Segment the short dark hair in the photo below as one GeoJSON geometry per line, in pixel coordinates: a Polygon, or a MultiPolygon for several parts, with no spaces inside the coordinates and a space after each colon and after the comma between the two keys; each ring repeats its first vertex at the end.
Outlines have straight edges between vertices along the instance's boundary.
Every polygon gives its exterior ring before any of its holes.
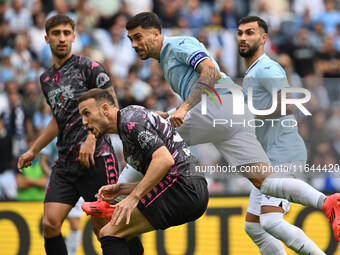
{"type": "Polygon", "coordinates": [[[65,15],[56,15],[51,17],[46,21],[45,26],[45,30],[47,35],[51,28],[52,28],[59,25],[64,24],[69,24],[72,28],[73,32],[75,27],[75,22],[69,17],[65,15]]]}
{"type": "Polygon", "coordinates": [[[107,90],[98,88],[94,88],[84,93],[78,100],[78,105],[82,102],[92,98],[96,101],[97,104],[103,103],[104,102],[115,107],[117,107],[115,103],[114,99],[111,93],[107,90]]]}
{"type": "Polygon", "coordinates": [[[129,30],[131,30],[139,26],[141,26],[143,29],[148,28],[155,28],[159,30],[161,34],[162,27],[161,22],[159,18],[155,13],[149,12],[142,12],[138,14],[129,19],[129,20],[126,25],[126,29],[129,30]]]}
{"type": "Polygon", "coordinates": [[[238,26],[242,25],[240,24],[245,24],[253,22],[257,22],[258,26],[264,29],[265,33],[268,33],[268,26],[266,22],[264,20],[257,16],[247,16],[242,18],[241,18],[238,23],[238,26]]]}

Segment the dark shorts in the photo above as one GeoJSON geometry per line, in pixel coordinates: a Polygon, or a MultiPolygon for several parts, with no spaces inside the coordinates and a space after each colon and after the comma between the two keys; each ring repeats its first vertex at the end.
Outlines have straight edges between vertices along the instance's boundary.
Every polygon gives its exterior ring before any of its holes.
{"type": "Polygon", "coordinates": [[[206,180],[201,177],[194,177],[188,178],[180,176],[179,177],[171,176],[167,176],[147,194],[141,199],[137,206],[137,207],[148,220],[155,229],[163,229],[163,230],[172,226],[180,225],[198,219],[206,210],[209,197],[206,180]]]}
{"type": "Polygon", "coordinates": [[[81,195],[87,203],[88,202],[96,201],[99,188],[105,185],[117,183],[118,177],[118,168],[117,161],[113,153],[110,155],[95,158],[95,165],[88,168],[85,167],[78,162],[66,162],[62,163],[58,162],[52,167],[52,172],[49,184],[46,191],[45,202],[57,202],[66,204],[75,205],[81,195]]]}

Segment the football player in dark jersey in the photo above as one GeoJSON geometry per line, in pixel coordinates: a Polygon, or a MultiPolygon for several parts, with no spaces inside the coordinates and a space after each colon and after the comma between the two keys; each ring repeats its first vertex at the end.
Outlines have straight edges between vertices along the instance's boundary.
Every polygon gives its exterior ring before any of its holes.
{"type": "Polygon", "coordinates": [[[128,195],[120,202],[111,206],[115,209],[112,216],[111,222],[102,228],[99,235],[104,255],[115,254],[123,255],[129,253],[126,241],[140,234],[157,229],[165,229],[169,227],[186,223],[197,219],[205,212],[209,198],[206,181],[203,174],[195,169],[197,159],[190,151],[184,141],[171,124],[157,114],[149,112],[142,106],[129,106],[120,110],[116,106],[113,98],[110,93],[99,89],[92,89],[81,96],[79,100],[79,111],[83,118],[83,123],[97,139],[108,133],[118,133],[123,143],[124,157],[127,163],[144,175],[139,183],[122,183],[103,186],[99,191],[99,196],[106,201],[111,201],[120,195],[128,195]]]}
{"type": "MultiPolygon", "coordinates": [[[[54,164],[49,185],[47,188],[44,206],[43,227],[45,242],[45,250],[48,255],[55,254],[62,255],[67,254],[65,243],[61,234],[61,226],[68,213],[82,195],[85,201],[95,201],[98,190],[103,185],[116,183],[118,176],[117,160],[114,155],[114,151],[109,136],[104,136],[98,139],[84,128],[81,116],[78,111],[77,100],[81,95],[92,88],[98,88],[110,91],[116,103],[117,102],[111,81],[101,64],[87,57],[76,56],[72,54],[72,44],[75,38],[74,28],[76,23],[66,15],[56,15],[47,20],[45,25],[46,33],[45,40],[50,46],[54,64],[40,76],[40,80],[43,93],[53,113],[53,117],[44,131],[31,148],[21,156],[18,162],[19,169],[29,166],[38,153],[58,135],[58,142],[57,142],[59,158],[54,164]]],[[[93,217],[92,221],[94,232],[98,235],[99,231],[107,222],[99,217],[93,217]]]]}

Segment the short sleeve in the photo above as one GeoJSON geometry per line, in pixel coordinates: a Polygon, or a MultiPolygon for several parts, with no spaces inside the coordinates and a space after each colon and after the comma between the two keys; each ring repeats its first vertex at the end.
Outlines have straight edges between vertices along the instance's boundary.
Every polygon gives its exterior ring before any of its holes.
{"type": "Polygon", "coordinates": [[[89,68],[89,71],[87,79],[88,79],[89,87],[92,88],[100,88],[105,89],[113,86],[112,85],[109,75],[106,72],[103,66],[99,63],[97,61],[91,60],[91,61],[88,68],[89,68]]]}
{"type": "Polygon", "coordinates": [[[131,128],[128,127],[128,131],[126,133],[127,138],[135,144],[135,145],[146,157],[151,159],[153,153],[158,149],[164,145],[163,141],[160,138],[157,133],[155,129],[148,120],[147,118],[142,118],[135,122],[131,122],[126,126],[134,126],[131,128]]]}
{"type": "Polygon", "coordinates": [[[275,65],[271,65],[273,66],[268,66],[261,70],[261,74],[259,79],[258,80],[265,89],[270,93],[272,93],[273,88],[277,88],[278,91],[285,87],[289,87],[288,81],[285,72],[279,68],[275,65]]]}
{"type": "Polygon", "coordinates": [[[203,50],[199,42],[195,41],[190,38],[186,38],[178,42],[178,46],[174,48],[173,49],[177,59],[181,62],[191,66],[195,71],[197,67],[204,59],[209,58],[208,54],[204,51],[203,50]]]}

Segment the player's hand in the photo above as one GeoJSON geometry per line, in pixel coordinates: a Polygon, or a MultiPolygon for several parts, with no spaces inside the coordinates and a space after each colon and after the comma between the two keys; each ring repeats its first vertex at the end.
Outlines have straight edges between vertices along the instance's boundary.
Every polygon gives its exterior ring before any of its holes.
{"type": "Polygon", "coordinates": [[[95,165],[94,156],[94,154],[96,146],[96,141],[95,137],[91,134],[89,134],[84,143],[81,147],[79,153],[79,162],[84,166],[88,168],[92,165],[93,166],[95,165]]]}
{"type": "Polygon", "coordinates": [[[177,127],[181,126],[184,122],[184,119],[187,113],[187,111],[181,108],[181,107],[179,108],[178,108],[174,114],[169,118],[171,125],[176,128],[177,127]]]}
{"type": "Polygon", "coordinates": [[[24,168],[32,165],[32,161],[33,161],[36,155],[32,150],[28,150],[28,151],[21,155],[21,156],[18,161],[17,166],[17,167],[21,173],[22,172],[22,168],[24,168]]]}
{"type": "Polygon", "coordinates": [[[110,202],[116,198],[120,195],[119,192],[119,184],[112,184],[110,185],[106,185],[101,187],[98,192],[98,195],[103,201],[110,202]]]}
{"type": "Polygon", "coordinates": [[[162,118],[167,119],[169,116],[167,112],[159,111],[154,112],[162,117],[162,118]]]}
{"type": "Polygon", "coordinates": [[[114,208],[115,208],[111,221],[112,226],[113,225],[118,225],[125,217],[126,219],[126,224],[129,224],[130,222],[131,215],[134,208],[136,208],[137,204],[138,204],[139,200],[134,198],[130,196],[129,196],[117,204],[110,206],[114,208]]]}

